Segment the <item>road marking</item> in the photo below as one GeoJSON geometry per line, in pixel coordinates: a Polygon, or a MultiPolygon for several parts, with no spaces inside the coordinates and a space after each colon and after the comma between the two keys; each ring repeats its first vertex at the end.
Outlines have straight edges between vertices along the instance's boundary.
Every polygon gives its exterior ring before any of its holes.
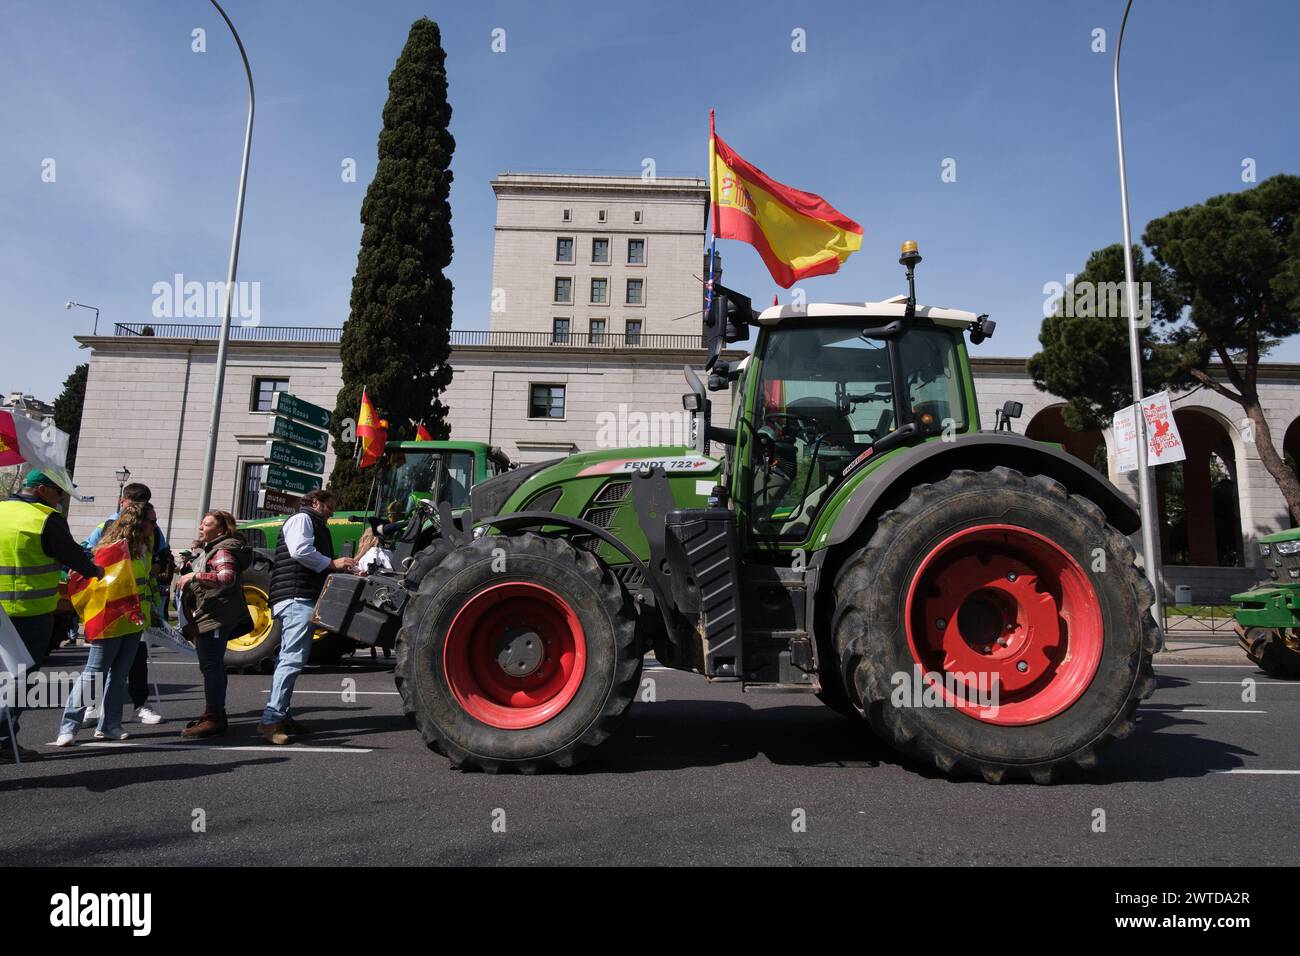
{"type": "MultiPolygon", "coordinates": [[[[1285,686],[1300,687],[1300,682],[1278,681],[1255,681],[1255,685],[1268,686],[1285,686]]],[[[1198,684],[1223,685],[1242,686],[1242,681],[1197,681],[1198,684]]]]}
{"type": "Polygon", "coordinates": [[[1206,713],[1229,714],[1264,714],[1267,712],[1263,710],[1229,709],[1207,709],[1191,707],[1181,709],[1181,713],[1206,713]]]}
{"type": "Polygon", "coordinates": [[[1218,774],[1259,775],[1300,775],[1300,770],[1276,769],[1258,769],[1236,768],[1227,770],[1216,770],[1211,772],[1218,774]]]}
{"type": "Polygon", "coordinates": [[[275,753],[281,752],[314,753],[334,753],[357,754],[372,753],[373,749],[365,748],[335,747],[302,745],[275,745],[271,744],[251,745],[212,745],[195,743],[135,742],[129,741],[94,741],[83,745],[96,748],[126,748],[167,750],[172,749],[275,753]]]}
{"type": "Polygon", "coordinates": [[[1260,669],[1255,665],[1251,664],[1209,664],[1187,663],[1168,663],[1157,661],[1153,661],[1153,666],[1164,667],[1212,668],[1239,669],[1239,668],[1256,670],[1260,669]]]}
{"type": "MultiPolygon", "coordinates": [[[[400,692],[396,691],[355,691],[333,690],[301,690],[295,689],[293,694],[310,694],[340,696],[344,694],[363,695],[400,696],[400,692]]],[[[270,688],[262,690],[264,694],[270,694],[270,688]]]]}

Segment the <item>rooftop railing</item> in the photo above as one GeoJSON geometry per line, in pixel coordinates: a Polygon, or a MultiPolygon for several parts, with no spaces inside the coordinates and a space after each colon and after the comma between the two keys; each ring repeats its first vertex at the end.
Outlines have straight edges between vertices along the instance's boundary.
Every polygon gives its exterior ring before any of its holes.
{"type": "MultiPolygon", "coordinates": [[[[510,348],[546,348],[551,347],[616,350],[621,349],[694,350],[705,348],[703,337],[697,334],[645,334],[634,332],[573,332],[527,331],[451,330],[450,345],[510,348]]],[[[341,340],[342,327],[297,327],[254,325],[232,325],[230,339],[236,342],[278,342],[336,344],[341,340]]],[[[161,323],[115,323],[113,335],[121,337],[148,337],[216,340],[221,329],[216,325],[161,323]]]]}

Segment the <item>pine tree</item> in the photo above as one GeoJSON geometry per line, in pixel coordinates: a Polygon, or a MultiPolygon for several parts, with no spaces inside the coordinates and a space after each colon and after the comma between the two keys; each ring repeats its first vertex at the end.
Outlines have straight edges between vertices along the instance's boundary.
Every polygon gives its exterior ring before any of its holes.
{"type": "Polygon", "coordinates": [[[62,391],[54,403],[54,422],[56,427],[66,432],[70,436],[66,459],[66,468],[70,475],[74,473],[88,373],[88,364],[80,364],[65,380],[62,391]]]}
{"type": "Polygon", "coordinates": [[[378,144],[378,167],[361,206],[362,235],[348,318],[341,339],[343,385],[338,393],[332,429],[336,462],[329,482],[345,508],[363,508],[372,475],[354,467],[354,446],[341,438],[345,422],[357,416],[363,387],[390,428],[389,439],[411,438],[421,420],[437,440],[448,438],[447,408],[436,398],[451,382],[450,331],[452,316],[452,284],[443,274],[453,255],[449,198],[454,141],[448,129],[450,120],[444,53],[437,24],[424,18],[415,22],[391,75],[378,144]]]}

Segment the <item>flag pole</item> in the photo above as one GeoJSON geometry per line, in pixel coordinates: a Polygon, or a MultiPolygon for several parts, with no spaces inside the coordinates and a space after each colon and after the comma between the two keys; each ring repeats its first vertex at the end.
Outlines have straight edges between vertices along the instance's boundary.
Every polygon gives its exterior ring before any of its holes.
{"type": "Polygon", "coordinates": [[[1155,532],[1156,528],[1155,499],[1148,458],[1147,424],[1142,404],[1144,395],[1132,244],[1120,99],[1119,66],[1124,33],[1133,0],[1127,0],[1116,45],[1113,72],[1113,85],[1124,243],[1125,293],[1128,316],[1131,371],[1137,438],[1139,444],[1138,467],[1139,502],[1141,515],[1144,569],[1154,591],[1154,601],[1151,611],[1158,625],[1163,626],[1163,597],[1161,591],[1160,556],[1156,547],[1155,532]]]}

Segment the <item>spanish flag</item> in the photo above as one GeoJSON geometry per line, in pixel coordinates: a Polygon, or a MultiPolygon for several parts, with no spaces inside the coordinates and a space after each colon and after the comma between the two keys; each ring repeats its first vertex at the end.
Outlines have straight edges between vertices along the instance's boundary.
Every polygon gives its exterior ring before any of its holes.
{"type": "Polygon", "coordinates": [[[417,429],[416,440],[421,441],[434,441],[433,437],[426,428],[423,422],[418,424],[417,429]]]}
{"type": "Polygon", "coordinates": [[[364,388],[356,428],[359,467],[363,469],[377,462],[382,458],[387,439],[387,420],[380,419],[364,388]]]}
{"type": "Polygon", "coordinates": [[[70,572],[68,582],[68,596],[75,610],[84,623],[86,640],[93,641],[123,636],[141,631],[149,624],[141,600],[136,567],[130,555],[126,541],[120,540],[95,549],[93,562],[105,570],[102,579],[86,578],[76,572],[70,572]]]}
{"type": "Polygon", "coordinates": [[[716,135],[711,109],[709,156],[711,206],[714,237],[739,240],[754,245],[777,283],[784,289],[807,277],[834,273],[847,258],[861,247],[863,227],[835,210],[821,197],[780,184],[743,159],[716,135]]]}

